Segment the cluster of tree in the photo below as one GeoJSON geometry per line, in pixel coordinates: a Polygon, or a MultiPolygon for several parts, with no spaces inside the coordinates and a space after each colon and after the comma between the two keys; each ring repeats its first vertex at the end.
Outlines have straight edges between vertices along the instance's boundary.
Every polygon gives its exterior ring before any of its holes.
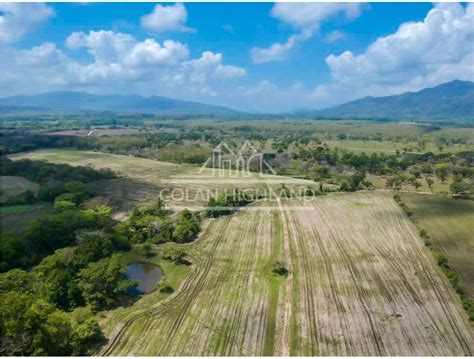
{"type": "Polygon", "coordinates": [[[234,189],[230,190],[226,190],[217,197],[218,198],[211,197],[207,203],[206,214],[208,217],[215,218],[233,213],[236,209],[240,207],[245,206],[258,199],[258,195],[254,193],[247,193],[238,189],[234,189]]]}
{"type": "Polygon", "coordinates": [[[70,313],[58,309],[48,302],[30,293],[14,291],[0,292],[0,323],[2,344],[0,350],[1,356],[49,356],[86,355],[103,342],[104,338],[97,322],[86,308],[80,308],[70,313]]]}
{"type": "Polygon", "coordinates": [[[134,243],[141,243],[148,241],[157,244],[170,242],[185,243],[193,240],[200,230],[200,216],[186,209],[180,211],[174,218],[164,207],[164,203],[159,199],[154,205],[142,208],[135,208],[127,221],[119,226],[122,233],[128,237],[134,243]]]}
{"type": "Polygon", "coordinates": [[[474,194],[474,185],[472,181],[472,180],[465,179],[459,176],[455,176],[450,186],[451,192],[456,195],[463,196],[468,196],[472,194],[474,194]]]}
{"type": "Polygon", "coordinates": [[[184,249],[175,245],[167,244],[160,252],[161,258],[165,260],[173,262],[177,264],[186,264],[188,263],[186,259],[186,253],[184,249]]]}
{"type": "Polygon", "coordinates": [[[13,161],[3,156],[0,165],[0,175],[5,176],[22,176],[29,180],[40,184],[40,188],[36,196],[32,191],[27,191],[9,199],[5,205],[18,204],[29,204],[38,201],[46,201],[50,202],[57,201],[63,203],[58,203],[58,207],[73,206],[77,205],[94,194],[89,185],[90,182],[100,179],[107,179],[114,178],[114,174],[109,169],[95,170],[89,167],[79,166],[76,167],[64,164],[54,164],[42,161],[33,161],[27,160],[13,161]]]}
{"type": "Polygon", "coordinates": [[[369,189],[373,187],[372,183],[369,181],[365,179],[366,175],[365,172],[357,172],[353,174],[348,176],[347,177],[342,183],[341,182],[340,189],[341,191],[350,192],[358,191],[359,190],[365,188],[369,189]]]}
{"type": "Polygon", "coordinates": [[[109,308],[127,295],[128,291],[135,283],[124,276],[124,264],[121,255],[113,252],[130,248],[128,240],[113,232],[86,236],[78,246],[61,248],[42,260],[41,263],[28,272],[21,269],[13,269],[0,275],[0,318],[2,333],[2,355],[85,355],[103,340],[103,336],[93,314],[97,311],[109,308]]]}
{"type": "Polygon", "coordinates": [[[13,133],[8,136],[0,136],[0,156],[43,148],[58,148],[71,147],[75,143],[75,139],[71,137],[48,136],[40,135],[32,135],[28,133],[13,133]]]}
{"type": "MultiPolygon", "coordinates": [[[[368,173],[376,175],[385,175],[390,176],[387,186],[396,190],[401,188],[401,184],[410,184],[417,189],[422,186],[422,178],[430,188],[434,183],[433,176],[437,177],[441,182],[445,182],[451,177],[453,178],[452,193],[469,193],[472,189],[471,181],[474,176],[474,170],[471,165],[474,160],[474,153],[466,151],[455,154],[446,153],[435,155],[430,152],[419,154],[408,153],[391,155],[373,153],[369,156],[364,153],[359,154],[346,151],[341,151],[336,148],[330,148],[325,144],[316,146],[299,146],[293,154],[293,158],[304,162],[299,166],[308,173],[305,177],[318,181],[334,178],[340,182],[342,190],[357,190],[357,184],[361,182],[358,173],[368,173]],[[356,170],[356,175],[349,179],[337,174],[349,170],[356,170]]],[[[285,161],[278,161],[278,156],[270,161],[276,170],[281,172],[281,166],[285,166],[285,161]]]]}
{"type": "Polygon", "coordinates": [[[111,208],[104,206],[100,206],[92,209],[70,209],[55,213],[47,218],[34,221],[27,227],[24,235],[19,237],[8,233],[2,233],[0,252],[1,256],[0,263],[0,270],[3,271],[18,267],[27,268],[37,263],[45,256],[51,253],[57,249],[75,244],[77,240],[77,232],[81,230],[106,230],[111,227],[113,221],[110,216],[111,208]]]}

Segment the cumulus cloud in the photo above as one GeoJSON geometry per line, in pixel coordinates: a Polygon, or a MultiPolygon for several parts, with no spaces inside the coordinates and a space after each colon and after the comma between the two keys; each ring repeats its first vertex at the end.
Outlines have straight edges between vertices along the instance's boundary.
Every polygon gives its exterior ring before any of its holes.
{"type": "Polygon", "coordinates": [[[424,20],[420,22],[408,22],[401,25],[395,33],[379,38],[367,47],[365,52],[357,55],[350,51],[346,51],[339,55],[332,54],[326,58],[326,62],[330,69],[334,84],[342,91],[344,87],[350,92],[357,87],[359,96],[366,94],[384,95],[416,90],[456,79],[474,80],[473,66],[474,62],[474,5],[469,3],[465,9],[461,4],[447,3],[436,5],[429,11],[424,20]]]}
{"type": "Polygon", "coordinates": [[[0,43],[12,43],[20,40],[23,36],[32,31],[45,22],[55,14],[54,9],[42,3],[0,3],[0,43]]]}
{"type": "Polygon", "coordinates": [[[121,58],[130,52],[132,48],[136,45],[136,41],[134,37],[128,34],[118,33],[110,31],[99,30],[101,31],[91,31],[87,34],[80,32],[75,32],[68,36],[66,40],[66,46],[71,49],[76,50],[82,48],[87,48],[89,53],[92,55],[97,62],[115,62],[120,61],[121,58]]]}
{"type": "Polygon", "coordinates": [[[252,48],[250,53],[253,62],[257,64],[265,63],[275,61],[282,61],[286,59],[291,49],[298,43],[306,40],[313,36],[313,29],[307,28],[300,33],[291,35],[285,43],[273,43],[270,47],[266,48],[260,48],[256,47],[252,48]]]}
{"type": "Polygon", "coordinates": [[[292,26],[295,28],[300,29],[311,27],[319,27],[320,23],[337,14],[344,14],[346,18],[352,20],[360,16],[364,4],[358,3],[276,3],[271,11],[271,15],[279,20],[292,26]]]}
{"type": "Polygon", "coordinates": [[[165,40],[162,46],[153,39],[148,39],[144,41],[137,43],[133,48],[129,54],[125,57],[124,62],[132,66],[146,66],[159,64],[169,66],[178,64],[180,60],[189,57],[189,51],[187,46],[172,40],[165,40]]]}
{"type": "Polygon", "coordinates": [[[65,46],[72,51],[86,50],[92,58],[89,62],[79,62],[52,43],[44,43],[31,49],[17,50],[9,48],[1,60],[2,76],[0,80],[0,88],[5,96],[13,93],[40,92],[62,89],[81,90],[106,93],[116,92],[146,94],[158,94],[166,96],[206,101],[206,98],[217,96],[221,90],[228,87],[228,82],[246,75],[245,69],[224,63],[222,54],[206,51],[198,58],[190,59],[188,45],[172,40],[166,40],[160,43],[151,38],[139,41],[130,34],[101,30],[100,31],[76,32],[69,35],[65,41],[65,46]]]}
{"type": "Polygon", "coordinates": [[[274,61],[280,61],[285,60],[292,49],[299,43],[313,37],[322,22],[337,15],[341,14],[350,20],[355,19],[361,14],[364,4],[358,3],[276,3],[271,10],[271,16],[292,27],[298,32],[290,36],[285,43],[275,43],[267,48],[263,48],[255,47],[251,49],[250,54],[253,62],[259,64],[274,61]]]}
{"type": "Polygon", "coordinates": [[[87,34],[80,32],[71,33],[66,40],[66,46],[71,49],[75,50],[86,47],[94,59],[96,63],[101,64],[114,62],[134,67],[156,65],[173,65],[178,63],[189,56],[189,51],[186,45],[172,40],[165,40],[162,45],[153,39],[147,39],[141,42],[136,40],[133,36],[127,34],[101,30],[99,31],[91,31],[87,34]]]}
{"type": "Polygon", "coordinates": [[[177,3],[173,5],[156,5],[151,13],[141,17],[141,26],[146,29],[157,33],[173,31],[182,32],[193,32],[196,30],[186,26],[187,19],[188,15],[185,6],[181,3],[177,3]]]}
{"type": "Polygon", "coordinates": [[[191,60],[183,63],[183,67],[192,74],[191,77],[196,82],[203,82],[208,76],[220,79],[227,79],[245,76],[246,72],[243,68],[231,65],[226,65],[222,64],[222,54],[209,51],[204,51],[200,58],[191,60]]]}
{"type": "Polygon", "coordinates": [[[335,30],[330,33],[325,37],[325,41],[329,43],[333,43],[345,38],[346,36],[346,34],[345,33],[341,31],[335,30]]]}

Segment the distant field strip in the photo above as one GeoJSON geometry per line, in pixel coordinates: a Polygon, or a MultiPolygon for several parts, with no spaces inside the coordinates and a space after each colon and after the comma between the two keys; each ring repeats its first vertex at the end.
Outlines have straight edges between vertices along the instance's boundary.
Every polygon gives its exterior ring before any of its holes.
{"type": "Polygon", "coordinates": [[[89,166],[96,169],[108,168],[124,177],[117,179],[99,181],[96,187],[97,193],[110,199],[115,210],[126,212],[134,206],[154,200],[161,194],[166,197],[165,200],[168,206],[176,209],[186,207],[192,209],[201,209],[207,201],[206,196],[208,191],[222,190],[230,188],[253,189],[267,189],[267,183],[271,183],[275,189],[282,183],[292,186],[317,186],[314,181],[267,174],[260,176],[256,173],[251,173],[249,177],[244,177],[240,171],[238,176],[228,175],[226,171],[223,176],[216,175],[212,168],[204,168],[201,172],[198,166],[183,164],[178,164],[142,158],[89,151],[68,150],[60,149],[48,149],[16,154],[9,157],[13,159],[45,160],[54,163],[65,163],[75,166],[89,166]]]}
{"type": "Polygon", "coordinates": [[[474,298],[474,201],[454,199],[446,196],[430,196],[412,193],[403,193],[402,197],[405,202],[413,213],[413,219],[418,222],[419,227],[427,232],[433,242],[433,248],[438,251],[442,252],[448,260],[450,265],[461,278],[462,285],[468,297],[474,298]]]}
{"type": "Polygon", "coordinates": [[[207,222],[200,241],[187,247],[194,263],[192,270],[174,294],[162,303],[133,311],[108,329],[109,342],[103,349],[101,355],[380,355],[473,355],[472,330],[456,296],[408,219],[388,194],[381,193],[333,194],[310,201],[311,209],[300,210],[301,202],[287,201],[262,203],[262,211],[241,210],[234,215],[207,222]],[[275,259],[283,260],[291,272],[286,279],[271,274],[271,265],[275,259]]]}

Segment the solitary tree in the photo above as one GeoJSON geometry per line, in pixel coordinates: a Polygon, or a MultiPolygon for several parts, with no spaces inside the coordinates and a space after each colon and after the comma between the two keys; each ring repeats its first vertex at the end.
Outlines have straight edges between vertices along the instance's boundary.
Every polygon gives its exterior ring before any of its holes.
{"type": "Polygon", "coordinates": [[[433,184],[434,184],[434,182],[430,177],[426,177],[426,183],[427,183],[429,188],[431,189],[433,184]]]}
{"type": "Polygon", "coordinates": [[[415,188],[415,190],[418,190],[419,187],[421,187],[421,183],[419,181],[415,180],[414,182],[413,180],[413,185],[415,188]]]}

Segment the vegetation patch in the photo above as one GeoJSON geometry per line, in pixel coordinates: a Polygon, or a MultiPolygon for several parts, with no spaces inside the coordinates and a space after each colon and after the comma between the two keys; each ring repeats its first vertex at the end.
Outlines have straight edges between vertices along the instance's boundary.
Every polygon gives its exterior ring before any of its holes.
{"type": "MultiPolygon", "coordinates": [[[[425,229],[420,229],[419,234],[423,240],[425,245],[430,248],[437,263],[445,274],[454,289],[461,299],[463,306],[467,313],[470,321],[474,321],[474,313],[473,300],[466,294],[466,290],[461,283],[459,275],[455,270],[453,270],[448,262],[448,258],[442,253],[436,250],[433,246],[433,242],[425,229]]],[[[414,214],[401,199],[401,195],[395,194],[394,197],[395,200],[410,218],[414,214]]],[[[421,226],[413,220],[412,221],[417,227],[421,226]]]]}

